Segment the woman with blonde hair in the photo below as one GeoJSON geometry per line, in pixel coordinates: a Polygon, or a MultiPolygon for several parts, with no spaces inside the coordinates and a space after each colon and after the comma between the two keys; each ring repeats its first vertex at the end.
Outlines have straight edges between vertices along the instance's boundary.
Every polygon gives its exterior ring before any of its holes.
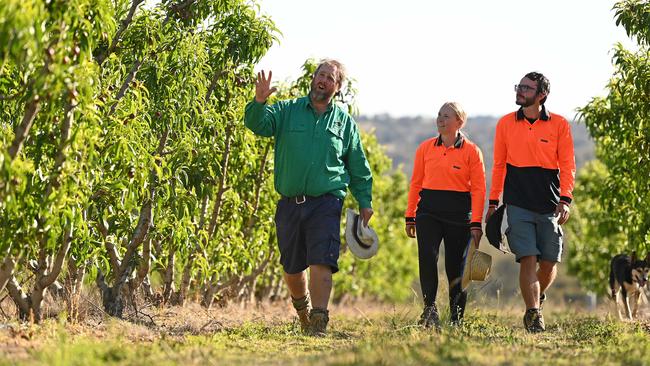
{"type": "Polygon", "coordinates": [[[445,247],[445,266],[449,287],[450,312],[452,324],[460,324],[463,319],[467,295],[461,284],[467,252],[471,241],[478,247],[482,234],[481,223],[486,190],[485,175],[482,153],[478,146],[469,140],[461,131],[468,116],[457,102],[447,102],[442,105],[436,119],[438,136],[426,140],[417,148],[408,197],[408,204],[405,215],[406,219],[406,234],[412,238],[417,237],[419,262],[419,272],[424,304],[424,310],[420,319],[420,324],[427,328],[432,326],[439,327],[440,323],[436,302],[438,283],[437,263],[440,244],[444,239],[445,247]]]}

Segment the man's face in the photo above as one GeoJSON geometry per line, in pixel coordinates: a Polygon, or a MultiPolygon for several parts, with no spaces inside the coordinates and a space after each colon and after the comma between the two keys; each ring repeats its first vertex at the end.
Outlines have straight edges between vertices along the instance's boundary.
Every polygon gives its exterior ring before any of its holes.
{"type": "Polygon", "coordinates": [[[516,91],[516,104],[524,107],[528,107],[535,104],[537,102],[542,99],[540,94],[537,93],[537,82],[524,77],[520,82],[518,87],[516,91]]]}
{"type": "Polygon", "coordinates": [[[316,101],[322,102],[329,101],[335,94],[339,90],[340,86],[337,80],[336,74],[337,70],[335,66],[324,64],[317,71],[313,78],[311,85],[311,89],[310,96],[316,101]]]}

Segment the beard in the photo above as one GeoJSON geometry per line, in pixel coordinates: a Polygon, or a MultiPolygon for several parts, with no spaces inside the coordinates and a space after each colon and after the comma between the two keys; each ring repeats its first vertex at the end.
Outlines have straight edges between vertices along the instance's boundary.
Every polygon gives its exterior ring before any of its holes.
{"type": "Polygon", "coordinates": [[[324,91],[313,88],[312,88],[310,92],[310,95],[313,100],[319,102],[329,101],[332,98],[333,94],[328,93],[324,91]]]}
{"type": "Polygon", "coordinates": [[[535,97],[529,98],[523,97],[525,96],[519,96],[519,94],[516,98],[516,104],[525,108],[526,107],[532,106],[535,102],[535,97]]]}
{"type": "Polygon", "coordinates": [[[336,91],[335,91],[324,89],[323,90],[319,89],[314,80],[312,82],[309,95],[314,101],[321,102],[327,102],[331,100],[336,94],[336,91]]]}

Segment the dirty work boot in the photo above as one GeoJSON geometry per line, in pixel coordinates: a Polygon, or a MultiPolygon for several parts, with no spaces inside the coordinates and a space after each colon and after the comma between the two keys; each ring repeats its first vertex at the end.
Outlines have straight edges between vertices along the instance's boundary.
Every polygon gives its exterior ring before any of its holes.
{"type": "Polygon", "coordinates": [[[328,310],[324,309],[317,308],[313,308],[310,312],[310,324],[308,333],[313,336],[322,337],[326,335],[327,327],[329,320],[329,314],[328,310]]]}
{"type": "Polygon", "coordinates": [[[435,329],[440,329],[440,321],[439,316],[436,305],[434,304],[429,306],[425,306],[422,314],[418,323],[420,325],[424,327],[424,328],[428,328],[435,327],[435,329]]]}
{"type": "Polygon", "coordinates": [[[525,314],[523,320],[525,329],[530,333],[537,333],[545,331],[545,326],[543,316],[540,309],[532,308],[534,309],[528,309],[525,314]]]}
{"type": "Polygon", "coordinates": [[[299,319],[301,330],[304,332],[308,330],[310,324],[310,320],[309,313],[311,309],[311,304],[309,294],[307,294],[303,297],[298,299],[291,298],[293,306],[295,309],[299,319]]]}

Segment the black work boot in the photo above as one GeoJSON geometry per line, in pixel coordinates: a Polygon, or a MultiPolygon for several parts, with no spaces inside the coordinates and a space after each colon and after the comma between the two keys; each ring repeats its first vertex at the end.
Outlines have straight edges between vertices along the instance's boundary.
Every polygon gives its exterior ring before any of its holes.
{"type": "Polygon", "coordinates": [[[309,329],[310,321],[309,313],[311,309],[311,304],[309,294],[307,294],[303,297],[298,299],[291,298],[293,306],[297,313],[302,331],[305,332],[309,329]]]}
{"type": "Polygon", "coordinates": [[[523,318],[524,326],[527,331],[531,333],[537,333],[545,331],[545,326],[543,316],[540,309],[532,308],[534,309],[528,309],[525,314],[523,318]]]}
{"type": "Polygon", "coordinates": [[[435,329],[440,329],[440,321],[438,311],[436,306],[434,302],[434,304],[427,306],[425,306],[422,314],[418,323],[420,325],[424,327],[424,328],[428,328],[435,327],[435,329]]]}
{"type": "Polygon", "coordinates": [[[461,292],[455,300],[450,301],[450,320],[452,325],[457,326],[462,325],[467,297],[467,292],[461,292]]]}

